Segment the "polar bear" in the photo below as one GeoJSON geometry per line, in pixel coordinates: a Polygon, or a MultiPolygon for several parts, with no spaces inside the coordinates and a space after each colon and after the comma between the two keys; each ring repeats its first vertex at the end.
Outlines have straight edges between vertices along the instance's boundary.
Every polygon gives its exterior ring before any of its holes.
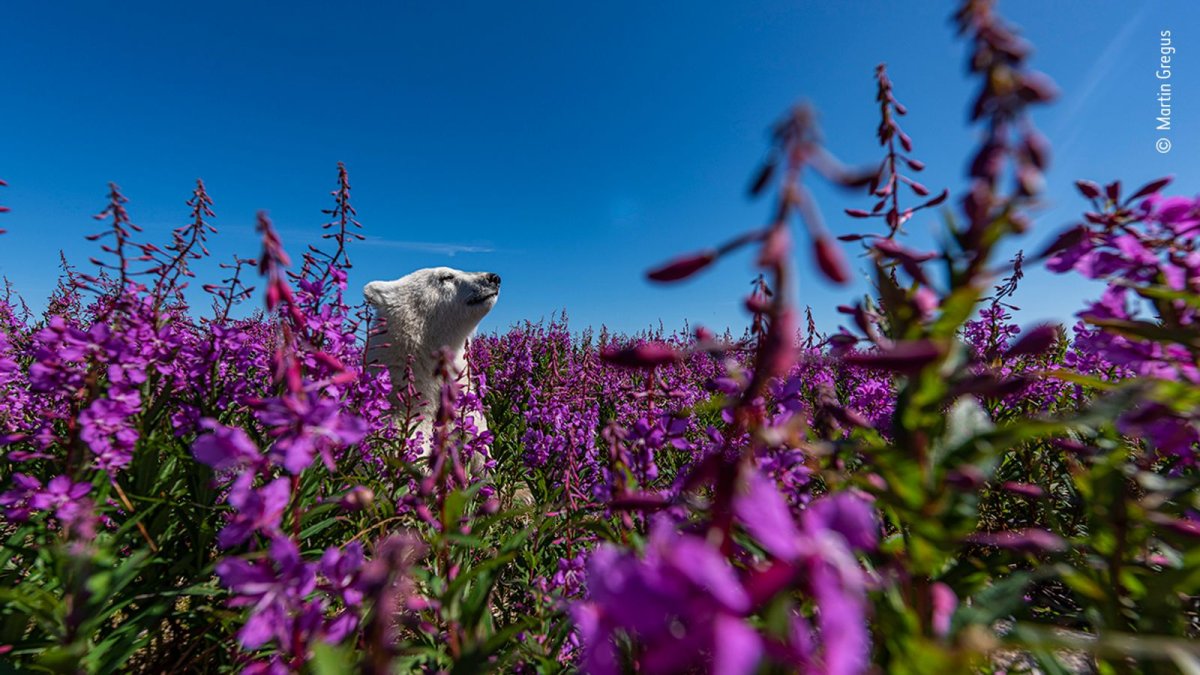
{"type": "MultiPolygon", "coordinates": [[[[406,386],[406,367],[411,356],[414,388],[425,403],[419,411],[425,419],[418,429],[428,434],[440,395],[441,382],[437,373],[439,349],[449,348],[454,356],[452,376],[462,377],[466,370],[466,342],[482,319],[497,302],[501,280],[498,274],[486,272],[466,272],[446,267],[434,267],[415,271],[394,281],[372,281],[364,286],[364,296],[384,324],[382,333],[370,337],[367,349],[367,362],[386,366],[390,371],[394,393],[406,386]]],[[[481,431],[487,428],[482,418],[476,418],[476,425],[481,431]]]]}

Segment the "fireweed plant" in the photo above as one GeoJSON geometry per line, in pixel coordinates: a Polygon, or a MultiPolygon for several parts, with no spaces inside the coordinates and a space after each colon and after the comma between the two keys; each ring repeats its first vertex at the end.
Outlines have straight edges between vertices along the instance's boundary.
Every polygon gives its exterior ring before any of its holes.
{"type": "Polygon", "coordinates": [[[479,672],[986,672],[1036,667],[1044,672],[1195,672],[1200,528],[1196,461],[1200,408],[1200,200],[1162,195],[1167,178],[1134,190],[1080,180],[1086,212],[1045,251],[997,262],[1000,244],[1027,230],[1050,154],[1028,111],[1054,98],[1053,84],[1028,66],[1030,49],[984,0],[967,0],[954,15],[980,88],[969,113],[983,140],[969,161],[969,188],[955,202],[912,178],[924,168],[898,121],[907,113],[884,66],[876,69],[882,161],[863,170],[846,168],[824,145],[813,108],[801,104],[772,128],[766,159],[751,181],[750,195],[769,199],[766,224],[649,271],[651,281],[669,284],[701,272],[735,249],[753,247],[759,274],[744,302],[753,319],[747,334],[570,332],[566,316],[474,338],[469,349],[469,385],[445,377],[428,439],[419,436],[415,390],[393,391],[386,371],[364,363],[364,337],[387,332],[345,288],[353,243],[361,238],[347,171],[341,164],[321,240],[295,270],[267,216],[259,215],[260,255],[221,264],[228,276],[202,287],[212,307],[192,308],[184,291],[214,229],[215,205],[200,181],[188,201],[189,217],[162,247],[144,241],[119,187],[110,184],[92,275],[68,265],[39,317],[8,290],[0,303],[0,660],[15,669],[46,672],[479,672]],[[836,284],[851,277],[843,245],[858,246],[872,274],[872,293],[842,307],[851,328],[820,336],[793,303],[793,222],[817,267],[836,284]],[[1030,263],[1104,282],[1100,299],[1083,308],[1074,327],[1016,325],[1011,299],[1030,263]],[[845,208],[855,223],[882,222],[880,230],[832,235],[805,183],[811,174],[869,198],[868,209],[845,208]],[[917,251],[903,237],[941,207],[942,248],[917,251]],[[261,293],[266,307],[248,315],[236,306],[261,293]]]}

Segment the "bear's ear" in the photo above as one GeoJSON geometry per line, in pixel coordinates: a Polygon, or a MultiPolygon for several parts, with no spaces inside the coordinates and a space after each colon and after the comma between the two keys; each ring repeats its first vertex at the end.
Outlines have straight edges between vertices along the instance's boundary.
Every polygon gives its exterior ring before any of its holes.
{"type": "Polygon", "coordinates": [[[385,283],[377,281],[372,281],[365,285],[363,289],[364,296],[371,305],[378,308],[384,306],[385,292],[385,283]]]}

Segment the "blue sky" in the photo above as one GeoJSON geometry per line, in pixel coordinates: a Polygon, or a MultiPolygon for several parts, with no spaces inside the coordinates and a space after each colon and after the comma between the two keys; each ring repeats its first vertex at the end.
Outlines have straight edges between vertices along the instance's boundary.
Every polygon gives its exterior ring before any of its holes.
{"type": "MultiPolygon", "coordinates": [[[[765,149],[767,126],[798,99],[816,104],[830,149],[849,163],[876,161],[873,67],[885,60],[910,115],[904,119],[931,188],[961,188],[963,167],[977,135],[964,124],[974,85],[964,75],[964,45],[952,35],[949,2],[540,2],[387,3],[241,2],[9,3],[0,62],[5,64],[0,123],[0,202],[13,210],[0,222],[0,269],[37,308],[54,284],[59,249],[80,266],[96,251],[83,235],[96,231],[108,180],[121,184],[135,222],[160,243],[188,217],[185,203],[196,177],[204,178],[217,209],[215,255],[258,255],[253,215],[266,208],[294,256],[318,236],[339,160],[350,168],[355,206],[371,240],[352,249],[351,288],[434,264],[498,272],[504,279],[502,298],[483,328],[496,329],[566,309],[574,328],[605,325],[625,332],[655,325],[745,326],[740,300],[753,276],[750,255],[734,256],[698,279],[668,288],[644,282],[644,270],[676,254],[717,243],[768,218],[768,205],[745,200],[745,185],[765,149]]],[[[1200,49],[1200,3],[1183,0],[1150,2],[1002,0],[1000,8],[1038,48],[1032,63],[1058,81],[1062,98],[1035,118],[1055,147],[1045,207],[1030,234],[1011,248],[1037,249],[1084,206],[1070,186],[1077,177],[1134,184],[1175,173],[1174,192],[1194,194],[1200,185],[1200,62],[1191,54],[1200,49]],[[1173,151],[1154,151],[1159,30],[1171,30],[1175,41],[1173,151]]],[[[1016,299],[1024,320],[1067,319],[1095,289],[1071,279],[1031,271],[1016,299]]],[[[833,308],[867,290],[865,281],[836,289],[820,280],[802,243],[797,251],[800,303],[812,305],[823,329],[841,322],[833,308]]],[[[839,213],[868,201],[814,184],[814,192],[835,234],[861,228],[839,213]]],[[[930,246],[940,221],[933,212],[909,225],[914,246],[930,246]]]]}

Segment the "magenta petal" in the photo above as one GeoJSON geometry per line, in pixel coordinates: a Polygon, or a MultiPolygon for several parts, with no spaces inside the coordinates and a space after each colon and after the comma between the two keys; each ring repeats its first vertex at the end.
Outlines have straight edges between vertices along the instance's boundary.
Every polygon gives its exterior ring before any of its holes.
{"type": "Polygon", "coordinates": [[[793,560],[802,553],[801,534],[784,499],[773,480],[757,472],[751,475],[742,492],[735,496],[734,513],[746,529],[763,548],[780,559],[793,560]]]}
{"type": "Polygon", "coordinates": [[[238,640],[246,650],[253,650],[262,646],[274,638],[277,629],[286,629],[286,617],[282,616],[274,604],[251,612],[249,617],[244,625],[238,633],[238,640]]]}
{"type": "Polygon", "coordinates": [[[584,655],[582,670],[591,675],[616,675],[620,672],[618,667],[616,650],[610,633],[601,620],[599,610],[596,605],[589,603],[577,603],[571,607],[570,614],[578,630],[581,641],[584,646],[584,655]]]}
{"type": "Polygon", "coordinates": [[[931,588],[932,610],[932,626],[936,635],[943,636],[948,634],[951,624],[951,620],[958,604],[958,597],[949,586],[941,582],[935,582],[931,588]]]}
{"type": "Polygon", "coordinates": [[[857,675],[865,671],[868,661],[870,642],[863,598],[859,589],[848,588],[843,573],[828,561],[816,561],[811,570],[810,586],[817,603],[820,633],[823,644],[824,672],[830,675],[857,675]]]}
{"type": "Polygon", "coordinates": [[[879,525],[873,507],[862,499],[849,492],[839,492],[825,496],[811,503],[804,513],[803,523],[811,535],[820,530],[831,530],[841,535],[853,550],[872,551],[877,547],[879,538],[879,525]]]}
{"type": "Polygon", "coordinates": [[[762,640],[758,633],[741,619],[730,615],[721,615],[716,618],[713,625],[715,648],[711,673],[715,675],[740,675],[754,673],[761,658],[763,649],[762,640]]]}
{"type": "Polygon", "coordinates": [[[662,553],[673,561],[677,569],[694,584],[708,592],[727,609],[736,612],[743,612],[749,609],[749,597],[738,581],[733,569],[721,553],[707,542],[697,537],[685,535],[670,543],[662,553]]]}

